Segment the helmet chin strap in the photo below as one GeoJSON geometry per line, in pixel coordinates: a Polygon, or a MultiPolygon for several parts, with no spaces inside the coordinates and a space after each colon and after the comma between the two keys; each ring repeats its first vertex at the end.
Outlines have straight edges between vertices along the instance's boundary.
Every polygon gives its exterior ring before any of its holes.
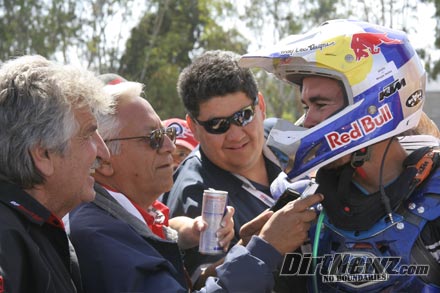
{"type": "MultiPolygon", "coordinates": [[[[361,166],[367,161],[368,161],[371,155],[371,145],[361,149],[353,153],[351,159],[351,165],[357,174],[364,179],[368,177],[365,171],[361,166]]],[[[391,206],[390,205],[390,199],[386,194],[383,182],[383,173],[385,158],[387,154],[393,139],[390,139],[387,145],[383,155],[379,172],[379,189],[381,196],[381,200],[386,210],[388,216],[391,222],[394,223],[391,206]]]]}
{"type": "Polygon", "coordinates": [[[379,188],[381,196],[381,200],[386,210],[391,223],[394,223],[391,206],[390,205],[390,200],[388,196],[386,194],[383,182],[383,172],[384,168],[385,158],[394,139],[395,138],[391,138],[388,143],[386,147],[382,158],[379,175],[379,188]]]}
{"type": "Polygon", "coordinates": [[[371,146],[368,146],[359,150],[358,150],[352,154],[351,161],[351,165],[353,168],[357,168],[361,167],[364,163],[365,162],[369,160],[371,155],[371,146]]]}
{"type": "Polygon", "coordinates": [[[355,171],[357,175],[359,175],[362,179],[366,179],[367,175],[365,171],[362,167],[363,164],[370,159],[371,151],[371,146],[367,146],[367,147],[361,149],[353,153],[351,157],[351,165],[355,171]]]}
{"type": "MultiPolygon", "coordinates": [[[[338,191],[341,196],[345,197],[350,195],[350,187],[353,175],[355,173],[359,175],[364,179],[368,176],[362,166],[365,162],[369,160],[371,153],[371,146],[366,147],[361,149],[354,152],[351,156],[351,160],[350,164],[346,164],[342,169],[340,179],[338,183],[338,191]]],[[[346,205],[343,208],[346,213],[351,213],[350,206],[346,205]]]]}

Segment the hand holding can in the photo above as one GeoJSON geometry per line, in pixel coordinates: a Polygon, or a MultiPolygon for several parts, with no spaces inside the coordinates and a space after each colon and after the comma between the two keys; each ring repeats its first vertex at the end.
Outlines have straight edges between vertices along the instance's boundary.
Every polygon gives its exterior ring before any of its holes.
{"type": "Polygon", "coordinates": [[[227,197],[228,192],[224,191],[210,189],[208,190],[204,190],[202,206],[202,218],[208,225],[207,229],[201,232],[199,246],[199,252],[203,254],[219,254],[223,253],[223,248],[219,245],[217,235],[216,236],[217,231],[220,227],[221,222],[226,209],[227,197]]]}

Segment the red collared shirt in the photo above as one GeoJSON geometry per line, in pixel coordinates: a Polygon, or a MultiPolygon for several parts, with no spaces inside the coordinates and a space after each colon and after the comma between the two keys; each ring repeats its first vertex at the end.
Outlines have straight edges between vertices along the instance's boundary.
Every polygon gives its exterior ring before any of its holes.
{"type": "Polygon", "coordinates": [[[161,202],[157,200],[149,207],[147,211],[141,207],[136,203],[130,199],[130,201],[140,213],[153,233],[165,240],[165,235],[163,229],[164,226],[168,226],[169,214],[169,208],[161,202]]]}

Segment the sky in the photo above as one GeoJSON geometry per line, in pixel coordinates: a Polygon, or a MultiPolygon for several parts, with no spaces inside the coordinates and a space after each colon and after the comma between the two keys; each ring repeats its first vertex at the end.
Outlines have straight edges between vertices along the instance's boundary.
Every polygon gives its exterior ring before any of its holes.
{"type": "MultiPolygon", "coordinates": [[[[433,51],[431,52],[433,59],[438,60],[440,57],[440,50],[434,48],[436,26],[436,22],[433,18],[435,8],[433,4],[429,2],[429,5],[420,5],[423,6],[419,8],[418,15],[419,25],[418,23],[419,32],[416,34],[412,34],[408,36],[411,43],[418,48],[428,48],[433,51]]],[[[439,80],[435,81],[428,81],[427,86],[427,91],[440,91],[440,81],[439,80]]]]}
{"type": "Polygon", "coordinates": [[[410,33],[408,36],[412,44],[417,48],[423,48],[428,46],[433,48],[433,46],[435,39],[436,20],[434,18],[435,8],[433,3],[419,3],[419,8],[417,14],[417,21],[414,26],[418,28],[418,33],[410,33]]]}

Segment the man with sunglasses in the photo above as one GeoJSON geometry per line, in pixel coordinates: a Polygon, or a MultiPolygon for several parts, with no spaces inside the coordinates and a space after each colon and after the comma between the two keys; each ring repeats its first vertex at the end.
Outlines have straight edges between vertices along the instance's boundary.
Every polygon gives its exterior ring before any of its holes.
{"type": "MultiPolygon", "coordinates": [[[[174,127],[163,129],[161,121],[149,103],[140,97],[142,85],[134,82],[123,82],[105,88],[117,101],[116,114],[98,117],[99,128],[111,154],[110,159],[101,160],[94,176],[99,184],[95,186],[97,194],[95,202],[81,206],[71,214],[70,221],[72,241],[78,254],[85,292],[188,292],[180,254],[176,242],[176,234],[167,227],[166,207],[155,200],[159,195],[170,188],[173,182],[172,175],[172,152],[175,148],[173,144],[176,134],[174,127]]],[[[270,222],[263,227],[258,237],[252,238],[246,247],[238,245],[229,252],[224,265],[217,268],[218,278],[208,280],[201,292],[247,292],[270,291],[274,281],[269,273],[282,261],[282,254],[299,245],[307,232],[303,232],[301,237],[285,241],[284,236],[292,234],[292,229],[285,230],[287,224],[299,220],[308,222],[314,219],[315,213],[307,210],[308,206],[322,198],[316,197],[289,207],[272,217],[270,222]]],[[[199,232],[204,224],[186,217],[178,217],[169,220],[169,225],[179,231],[178,244],[183,248],[192,246],[197,242],[199,232]]],[[[225,227],[217,232],[220,240],[226,247],[232,236],[232,208],[229,207],[223,222],[225,227]]]]}
{"type": "MultiPolygon", "coordinates": [[[[281,171],[272,152],[265,145],[265,141],[263,122],[265,118],[265,100],[259,92],[252,71],[238,67],[237,61],[241,56],[227,51],[208,51],[198,58],[180,73],[178,84],[178,92],[187,111],[187,122],[199,143],[199,149],[191,154],[175,172],[173,188],[161,198],[168,205],[172,216],[185,216],[196,217],[201,214],[202,198],[204,189],[211,188],[228,191],[228,204],[235,208],[234,220],[235,238],[233,242],[238,241],[239,229],[245,224],[273,205],[275,200],[271,195],[269,186],[281,171]]],[[[205,269],[205,265],[220,260],[224,255],[201,255],[197,247],[185,251],[185,264],[195,280],[205,269]]],[[[306,283],[294,277],[294,286],[301,290],[306,283]]],[[[282,282],[277,282],[277,291],[281,291],[282,282]]]]}
{"type": "MultiPolygon", "coordinates": [[[[175,149],[176,132],[174,127],[163,128],[161,121],[149,103],[141,97],[142,85],[138,83],[124,81],[105,86],[104,90],[115,99],[116,109],[115,113],[98,116],[99,129],[110,151],[110,159],[101,158],[96,165],[95,180],[96,200],[92,203],[86,204],[71,212],[69,217],[70,235],[80,261],[83,284],[85,292],[115,292],[151,289],[156,292],[161,291],[159,282],[149,281],[155,275],[151,272],[162,269],[182,285],[186,286],[185,272],[181,261],[179,248],[185,248],[197,245],[200,231],[206,227],[201,218],[194,219],[186,217],[168,218],[168,208],[156,199],[164,192],[169,190],[172,184],[172,153],[175,149]]],[[[224,225],[218,232],[222,244],[227,247],[233,235],[232,220],[233,209],[229,207],[223,221],[224,225]]],[[[166,287],[166,282],[159,278],[166,287]]]]}

